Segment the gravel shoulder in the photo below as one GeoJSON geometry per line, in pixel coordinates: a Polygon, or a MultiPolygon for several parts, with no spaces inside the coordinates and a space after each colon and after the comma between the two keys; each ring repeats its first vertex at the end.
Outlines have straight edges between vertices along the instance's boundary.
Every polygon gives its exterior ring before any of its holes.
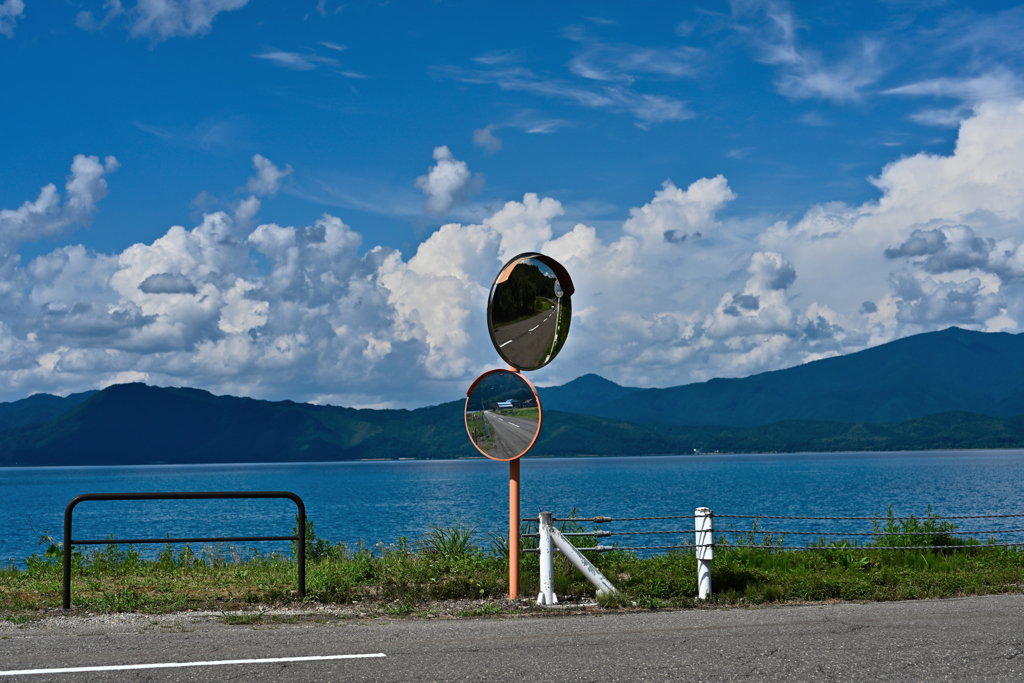
{"type": "Polygon", "coordinates": [[[535,610],[514,602],[496,614],[470,618],[462,616],[491,604],[466,601],[401,619],[383,612],[358,612],[360,606],[288,605],[243,613],[187,612],[158,615],[124,614],[53,614],[25,623],[0,623],[0,670],[54,672],[51,678],[34,677],[25,680],[156,681],[220,682],[224,680],[321,681],[401,680],[406,681],[478,680],[585,681],[683,680],[959,681],[1024,680],[1024,595],[1014,594],[895,602],[788,604],[753,607],[707,607],[673,610],[606,609],[576,605],[560,610],[535,610]],[[58,667],[105,667],[103,672],[63,673],[58,667]],[[259,614],[259,621],[228,623],[226,617],[259,614]],[[109,670],[121,666],[141,667],[132,671],[109,670]]]}
{"type": "MultiPolygon", "coordinates": [[[[64,610],[58,608],[12,613],[0,613],[0,639],[31,631],[64,632],[85,635],[96,633],[136,633],[157,630],[195,630],[222,626],[235,627],[241,626],[266,627],[288,624],[366,623],[404,621],[506,619],[556,619],[565,617],[686,613],[745,613],[814,607],[850,606],[876,604],[897,605],[919,603],[938,603],[972,599],[981,600],[995,596],[971,596],[971,597],[889,602],[811,601],[790,601],[756,605],[698,604],[694,607],[669,607],[654,609],[631,607],[606,608],[589,599],[563,602],[553,607],[539,607],[529,599],[511,600],[455,600],[439,601],[413,606],[396,601],[392,604],[380,603],[326,604],[311,602],[276,605],[252,605],[236,610],[202,609],[162,613],[140,613],[132,612],[102,613],[79,608],[64,610]]],[[[1016,598],[1024,606],[1024,593],[999,596],[1016,598]]]]}

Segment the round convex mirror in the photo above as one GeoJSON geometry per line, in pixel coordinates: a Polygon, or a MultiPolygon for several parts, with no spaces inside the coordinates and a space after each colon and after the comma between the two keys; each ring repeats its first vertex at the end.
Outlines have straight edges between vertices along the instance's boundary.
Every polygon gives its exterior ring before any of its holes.
{"type": "Polygon", "coordinates": [[[541,254],[525,253],[515,257],[502,268],[492,286],[488,304],[488,326],[491,339],[498,353],[511,367],[521,370],[536,370],[548,364],[560,351],[567,337],[571,320],[571,298],[574,288],[567,272],[557,261],[541,254]]]}
{"type": "Polygon", "coordinates": [[[482,454],[494,460],[507,461],[517,459],[530,449],[540,433],[541,421],[541,408],[539,398],[532,384],[518,373],[505,370],[494,370],[481,375],[468,390],[465,411],[465,422],[471,441],[482,454]]]}

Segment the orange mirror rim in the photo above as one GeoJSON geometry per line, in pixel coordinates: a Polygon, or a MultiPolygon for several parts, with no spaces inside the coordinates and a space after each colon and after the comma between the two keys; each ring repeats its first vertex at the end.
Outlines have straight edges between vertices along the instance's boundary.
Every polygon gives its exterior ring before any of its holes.
{"type": "Polygon", "coordinates": [[[464,424],[471,443],[481,454],[490,459],[501,462],[510,462],[521,457],[531,450],[540,435],[543,421],[543,411],[538,393],[534,385],[521,373],[514,369],[495,369],[486,372],[479,376],[471,385],[467,391],[467,396],[464,408],[464,424]],[[507,459],[496,458],[488,454],[478,447],[473,439],[468,423],[468,409],[469,399],[473,391],[482,380],[490,375],[499,372],[507,372],[515,374],[529,386],[537,403],[538,411],[538,422],[536,431],[533,439],[524,451],[515,457],[507,459]]]}
{"type": "Polygon", "coordinates": [[[574,286],[566,269],[559,263],[555,260],[543,254],[532,252],[526,252],[515,257],[505,264],[499,273],[491,287],[492,294],[495,286],[507,280],[515,266],[524,260],[531,259],[539,261],[551,268],[559,282],[565,295],[571,296],[574,292],[574,286]]]}

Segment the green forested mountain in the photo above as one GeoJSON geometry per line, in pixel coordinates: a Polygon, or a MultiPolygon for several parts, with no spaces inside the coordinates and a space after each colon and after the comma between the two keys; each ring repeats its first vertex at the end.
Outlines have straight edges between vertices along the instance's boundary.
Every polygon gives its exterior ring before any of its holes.
{"type": "Polygon", "coordinates": [[[307,461],[385,457],[455,457],[475,454],[464,433],[460,434],[462,402],[415,410],[366,410],[220,396],[196,389],[151,387],[143,384],[123,384],[106,388],[79,405],[47,422],[0,432],[0,465],[102,464],[307,461]]]}
{"type": "Polygon", "coordinates": [[[951,327],[943,331],[912,336],[849,355],[815,361],[800,366],[738,379],[714,379],[703,383],[634,392],[599,404],[581,408],[580,412],[633,422],[684,425],[758,426],[786,420],[826,420],[848,422],[893,423],[940,412],[958,411],[997,416],[1024,415],[1024,335],[975,332],[951,327]]]}
{"type": "Polygon", "coordinates": [[[5,430],[27,425],[36,424],[48,421],[73,408],[96,393],[94,390],[62,397],[46,394],[37,394],[15,402],[0,403],[0,432],[5,430]]]}
{"type": "MultiPolygon", "coordinates": [[[[50,422],[0,432],[0,466],[99,465],[328,461],[373,458],[450,458],[479,456],[470,445],[462,421],[462,401],[416,410],[365,410],[214,396],[205,391],[126,384],[107,388],[50,422]]],[[[963,448],[1024,448],[1024,417],[1001,418],[951,412],[889,425],[816,421],[787,421],[754,428],[698,427],[638,424],[579,414],[545,411],[543,433],[530,455],[543,456],[675,454],[702,452],[786,452],[864,450],[917,450],[963,448]]]]}
{"type": "MultiPolygon", "coordinates": [[[[543,432],[531,455],[614,455],[710,452],[770,452],[976,448],[1024,448],[1024,345],[1020,336],[951,330],[919,335],[855,354],[737,380],[718,380],[668,389],[639,389],[621,386],[595,375],[586,375],[564,385],[540,390],[544,411],[543,432]]],[[[213,395],[203,390],[127,384],[65,398],[43,395],[0,405],[0,466],[236,462],[319,461],[371,458],[450,458],[478,456],[464,429],[462,400],[414,410],[364,410],[213,395]]]]}
{"type": "Polygon", "coordinates": [[[624,387],[595,374],[586,374],[560,386],[540,388],[538,390],[544,409],[578,413],[584,413],[600,405],[642,390],[634,387],[624,387]]]}

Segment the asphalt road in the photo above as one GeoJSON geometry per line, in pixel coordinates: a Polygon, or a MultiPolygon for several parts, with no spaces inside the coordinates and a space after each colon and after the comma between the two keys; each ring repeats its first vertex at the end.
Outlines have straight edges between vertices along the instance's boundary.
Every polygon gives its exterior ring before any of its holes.
{"type": "Polygon", "coordinates": [[[536,368],[543,363],[551,346],[551,342],[554,335],[557,321],[556,307],[527,319],[497,328],[495,332],[495,338],[505,358],[516,368],[536,368]]]}
{"type": "Polygon", "coordinates": [[[51,681],[213,681],[236,680],[285,681],[634,681],[638,680],[739,681],[789,680],[806,681],[1017,681],[1024,678],[1024,594],[943,600],[752,609],[617,613],[584,616],[538,616],[445,620],[340,620],[317,624],[282,624],[274,626],[226,626],[213,617],[140,616],[127,625],[101,620],[50,620],[18,626],[0,621],[0,672],[55,667],[227,660],[346,654],[385,654],[376,658],[152,669],[17,676],[0,680],[51,681]]]}
{"type": "Polygon", "coordinates": [[[485,411],[486,418],[492,429],[496,442],[488,454],[499,459],[510,460],[525,452],[533,440],[537,432],[538,421],[522,418],[516,418],[498,414],[493,411],[485,411]]]}

